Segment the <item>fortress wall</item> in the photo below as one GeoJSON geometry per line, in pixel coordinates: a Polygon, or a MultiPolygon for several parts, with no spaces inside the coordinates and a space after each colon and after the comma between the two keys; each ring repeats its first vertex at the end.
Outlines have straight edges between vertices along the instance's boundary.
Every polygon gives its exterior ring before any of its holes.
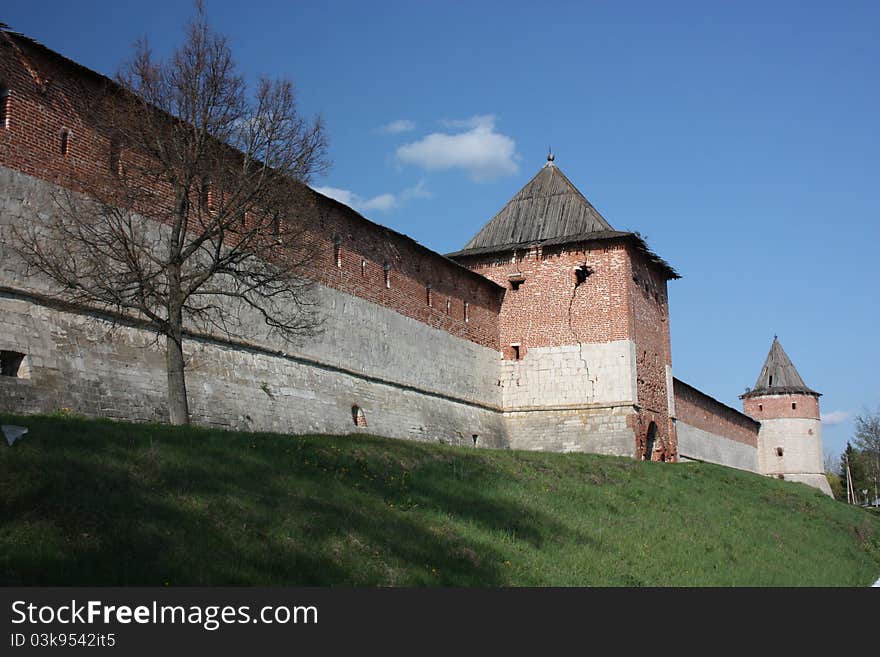
{"type": "MultiPolygon", "coordinates": [[[[406,383],[410,371],[431,373],[433,364],[427,354],[404,365],[389,358],[382,362],[388,345],[353,331],[339,348],[335,361],[321,362],[301,353],[284,355],[256,346],[249,348],[212,339],[185,340],[188,391],[193,419],[196,423],[234,429],[334,433],[365,431],[393,437],[471,444],[471,436],[477,433],[481,445],[503,447],[507,445],[500,414],[483,400],[468,396],[477,391],[472,381],[459,386],[450,383],[444,390],[432,389],[429,384],[445,384],[458,373],[466,380],[472,367],[493,365],[499,357],[493,352],[398,316],[411,324],[403,339],[417,344],[430,339],[464,355],[460,373],[453,369],[427,376],[422,384],[406,383]],[[385,369],[383,375],[373,376],[348,369],[340,354],[368,351],[376,369],[385,369]],[[353,404],[363,408],[368,428],[356,428],[352,410],[353,404]]],[[[165,421],[167,417],[164,353],[149,331],[122,325],[110,332],[106,321],[40,304],[25,296],[1,294],[0,303],[0,348],[27,354],[20,378],[0,377],[0,410],[17,413],[49,412],[64,408],[90,415],[146,421],[165,421]]],[[[388,311],[359,300],[350,306],[351,320],[362,323],[388,311]]],[[[341,294],[327,289],[329,296],[341,294]]]]}
{"type": "Polygon", "coordinates": [[[531,348],[521,360],[503,360],[501,368],[501,382],[503,405],[507,410],[537,407],[592,404],[617,405],[634,405],[636,391],[634,343],[628,339],[616,342],[531,348]]]}
{"type": "Polygon", "coordinates": [[[511,448],[540,451],[581,452],[635,457],[634,409],[632,405],[604,406],[596,404],[569,408],[564,407],[513,411],[505,411],[504,415],[511,448]]]}
{"type": "Polygon", "coordinates": [[[682,461],[693,460],[703,461],[754,472],[759,472],[757,448],[744,443],[721,436],[690,425],[683,421],[676,420],[676,431],[678,439],[679,455],[682,461]]]}
{"type": "Polygon", "coordinates": [[[649,460],[675,460],[678,455],[675,427],[671,419],[674,407],[673,394],[669,387],[672,365],[668,301],[666,276],[657,266],[650,263],[644,254],[629,247],[629,275],[627,279],[629,290],[629,312],[635,344],[638,406],[637,453],[649,460]],[[648,437],[652,423],[657,427],[653,448],[648,454],[648,437]]]}
{"type": "Polygon", "coordinates": [[[758,453],[758,432],[762,424],[677,379],[673,379],[675,398],[676,426],[680,456],[685,459],[701,460],[755,472],[759,472],[758,453]]]}
{"type": "MultiPolygon", "coordinates": [[[[308,265],[308,277],[326,286],[365,299],[453,335],[493,349],[498,349],[498,318],[503,290],[487,279],[434,252],[402,234],[368,220],[346,206],[291,181],[291,193],[299,196],[300,208],[296,217],[283,217],[283,223],[306,229],[296,242],[284,243],[278,251],[294,253],[306,243],[315,257],[308,265]],[[390,268],[388,287],[383,277],[386,265],[390,268]]],[[[110,138],[100,127],[101,98],[105,89],[115,84],[106,78],[26,38],[6,33],[0,39],[0,80],[9,90],[7,124],[0,129],[0,166],[80,192],[115,180],[109,172],[110,138]],[[60,152],[62,130],[68,132],[68,154],[60,152]]],[[[121,154],[122,165],[144,158],[125,148],[121,154]]],[[[8,172],[0,170],[0,189],[5,194],[9,188],[8,172]]],[[[148,188],[154,188],[149,181],[138,181],[148,188]]]]}
{"type": "MultiPolygon", "coordinates": [[[[507,446],[499,411],[502,397],[498,384],[498,351],[431,326],[373,302],[318,284],[314,292],[325,321],[322,333],[293,345],[254,330],[244,346],[218,337],[185,340],[191,408],[195,421],[205,424],[259,430],[343,432],[357,431],[352,415],[353,404],[364,408],[369,431],[389,436],[471,443],[475,433],[482,445],[507,446]]],[[[11,226],[51,213],[51,184],[8,169],[0,168],[0,339],[0,349],[28,354],[21,372],[28,378],[0,377],[0,409],[13,412],[44,412],[66,407],[87,414],[155,421],[166,417],[164,356],[150,333],[130,323],[109,334],[107,318],[91,316],[85,310],[56,305],[43,297],[52,288],[46,281],[28,275],[8,244],[11,226]]]]}

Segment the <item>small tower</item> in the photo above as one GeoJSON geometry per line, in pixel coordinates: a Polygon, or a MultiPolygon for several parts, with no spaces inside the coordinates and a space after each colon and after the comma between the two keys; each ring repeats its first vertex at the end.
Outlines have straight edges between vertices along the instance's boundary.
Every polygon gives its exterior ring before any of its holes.
{"type": "Polygon", "coordinates": [[[804,483],[818,488],[830,496],[831,492],[824,471],[819,404],[820,393],[807,387],[775,335],[770,350],[754,388],[742,396],[745,413],[761,423],[758,438],[758,468],[761,473],[782,479],[804,483]]]}

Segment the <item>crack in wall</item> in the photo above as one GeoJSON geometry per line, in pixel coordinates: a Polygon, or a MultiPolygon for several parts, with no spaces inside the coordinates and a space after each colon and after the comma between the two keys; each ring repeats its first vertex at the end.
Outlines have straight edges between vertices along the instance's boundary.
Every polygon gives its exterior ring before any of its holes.
{"type": "Polygon", "coordinates": [[[590,374],[589,367],[583,353],[583,343],[573,326],[572,314],[573,310],[573,304],[576,298],[578,289],[582,283],[584,283],[589,275],[590,271],[585,258],[582,268],[586,273],[582,282],[576,273],[576,280],[569,302],[567,318],[569,330],[572,335],[577,342],[579,351],[578,355],[584,367],[586,381],[589,385],[588,401],[593,401],[595,392],[595,382],[590,379],[590,374]]]}

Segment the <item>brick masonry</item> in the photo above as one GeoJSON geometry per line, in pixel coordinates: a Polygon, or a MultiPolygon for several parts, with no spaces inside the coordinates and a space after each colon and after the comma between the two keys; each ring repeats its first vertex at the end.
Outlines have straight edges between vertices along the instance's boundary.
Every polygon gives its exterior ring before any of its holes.
{"type": "MultiPolygon", "coordinates": [[[[316,283],[317,305],[327,320],[323,334],[292,346],[260,333],[235,341],[205,332],[187,338],[188,382],[194,421],[229,428],[327,432],[368,431],[396,437],[469,445],[561,451],[586,451],[671,461],[688,456],[781,475],[817,485],[815,459],[821,460],[817,398],[746,400],[748,417],[673,379],[666,272],[624,237],[448,259],[401,234],[374,223],[342,204],[308,190],[302,192],[303,243],[283,245],[292,258],[304,243],[314,256],[305,274],[316,283]],[[782,462],[770,458],[780,446],[786,456],[782,462]]],[[[8,91],[0,145],[0,348],[27,354],[18,378],[0,376],[0,409],[32,413],[66,407],[90,414],[141,420],[163,420],[166,412],[164,359],[153,335],[129,318],[108,332],[110,317],[49,299],[55,291],[48,282],[26,274],[9,247],[11,226],[39,222],[55,211],[51,198],[60,188],[82,192],[109,179],[112,141],[98,126],[99,108],[94,102],[109,80],[29,40],[4,33],[0,35],[0,85],[8,91]]],[[[161,213],[138,207],[144,213],[162,222],[161,213]]],[[[138,154],[121,151],[122,164],[138,154]]]]}

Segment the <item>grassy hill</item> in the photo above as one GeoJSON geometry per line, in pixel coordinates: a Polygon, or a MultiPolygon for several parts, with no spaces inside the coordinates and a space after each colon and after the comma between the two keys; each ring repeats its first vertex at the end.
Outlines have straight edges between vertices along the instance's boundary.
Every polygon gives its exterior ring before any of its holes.
{"type": "Polygon", "coordinates": [[[12,448],[0,444],[0,585],[502,585],[868,585],[880,576],[880,517],[829,499],[810,488],[706,464],[658,464],[611,457],[455,448],[364,436],[294,436],[240,433],[58,417],[0,417],[0,422],[26,425],[31,432],[12,448]]]}

